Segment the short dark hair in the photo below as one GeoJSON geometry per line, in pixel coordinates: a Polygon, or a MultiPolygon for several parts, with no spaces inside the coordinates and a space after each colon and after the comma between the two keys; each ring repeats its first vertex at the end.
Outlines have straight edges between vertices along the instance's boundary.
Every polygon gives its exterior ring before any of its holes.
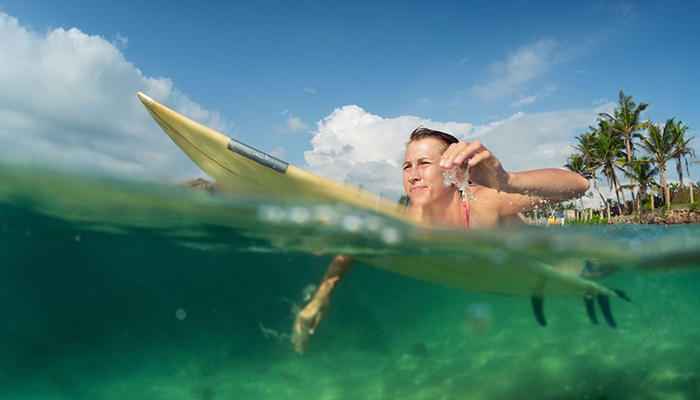
{"type": "Polygon", "coordinates": [[[405,144],[407,145],[415,141],[431,138],[436,139],[444,144],[442,152],[444,152],[450,144],[458,143],[459,141],[457,138],[450,134],[435,130],[430,129],[420,126],[413,131],[410,136],[409,141],[405,144]]]}

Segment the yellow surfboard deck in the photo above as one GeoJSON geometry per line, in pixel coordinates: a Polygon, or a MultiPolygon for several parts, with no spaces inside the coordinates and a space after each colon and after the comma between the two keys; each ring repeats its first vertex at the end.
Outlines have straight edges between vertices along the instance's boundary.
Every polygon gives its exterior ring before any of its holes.
{"type": "MultiPolygon", "coordinates": [[[[402,214],[403,208],[398,203],[353,185],[335,182],[310,173],[270,156],[187,118],[155,101],[140,92],[139,97],[156,122],[182,150],[193,161],[206,173],[237,193],[248,193],[263,196],[292,197],[340,203],[376,212],[399,221],[403,224],[413,224],[402,214]]],[[[617,296],[615,292],[592,281],[587,280],[528,257],[496,263],[491,261],[498,248],[491,246],[481,254],[472,254],[459,262],[456,258],[427,253],[423,255],[384,255],[360,257],[363,262],[404,275],[451,287],[478,292],[529,298],[581,298],[587,295],[617,296]]]]}

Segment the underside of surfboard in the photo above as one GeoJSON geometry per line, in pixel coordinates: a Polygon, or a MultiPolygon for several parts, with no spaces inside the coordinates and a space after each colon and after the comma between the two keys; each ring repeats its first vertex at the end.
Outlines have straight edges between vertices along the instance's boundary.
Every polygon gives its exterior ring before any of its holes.
{"type": "MultiPolygon", "coordinates": [[[[187,118],[157,102],[140,92],[139,97],[156,122],[180,148],[205,172],[222,184],[240,193],[250,193],[262,196],[293,197],[339,203],[374,211],[407,224],[414,224],[403,215],[403,208],[396,202],[353,185],[335,182],[310,173],[271,156],[187,118]]],[[[474,260],[457,262],[453,259],[443,259],[431,256],[411,256],[371,257],[360,258],[366,263],[404,275],[452,287],[479,292],[530,298],[539,322],[544,324],[542,302],[544,298],[584,298],[587,310],[591,316],[591,298],[597,297],[607,320],[609,306],[605,299],[625,295],[586,279],[572,275],[532,259],[524,259],[515,263],[508,263],[495,267],[490,263],[480,263],[474,260]]]]}

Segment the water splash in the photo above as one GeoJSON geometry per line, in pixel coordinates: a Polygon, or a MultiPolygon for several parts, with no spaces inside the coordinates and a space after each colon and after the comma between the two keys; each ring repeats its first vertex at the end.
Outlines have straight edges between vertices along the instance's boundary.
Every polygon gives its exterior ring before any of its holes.
{"type": "Polygon", "coordinates": [[[444,175],[443,185],[446,187],[453,185],[464,192],[466,196],[469,200],[477,200],[472,195],[470,191],[469,174],[469,166],[454,165],[450,168],[443,169],[443,177],[444,175]]]}
{"type": "Polygon", "coordinates": [[[313,284],[308,284],[302,291],[302,298],[304,302],[309,302],[312,298],[317,289],[317,285],[313,284]]]}

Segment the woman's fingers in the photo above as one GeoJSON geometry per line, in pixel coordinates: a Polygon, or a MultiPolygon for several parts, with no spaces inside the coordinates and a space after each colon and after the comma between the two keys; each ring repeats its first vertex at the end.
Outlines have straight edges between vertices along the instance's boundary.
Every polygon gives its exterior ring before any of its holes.
{"type": "Polygon", "coordinates": [[[481,152],[476,154],[468,160],[468,165],[473,166],[481,162],[490,158],[492,154],[487,150],[485,150],[481,152]]]}
{"type": "MultiPolygon", "coordinates": [[[[479,141],[470,142],[460,141],[460,142],[452,144],[446,150],[441,157],[440,164],[443,167],[448,168],[454,165],[461,165],[467,160],[472,159],[477,155],[487,151],[479,141]]],[[[474,165],[476,163],[470,163],[470,165],[474,165]]]]}

